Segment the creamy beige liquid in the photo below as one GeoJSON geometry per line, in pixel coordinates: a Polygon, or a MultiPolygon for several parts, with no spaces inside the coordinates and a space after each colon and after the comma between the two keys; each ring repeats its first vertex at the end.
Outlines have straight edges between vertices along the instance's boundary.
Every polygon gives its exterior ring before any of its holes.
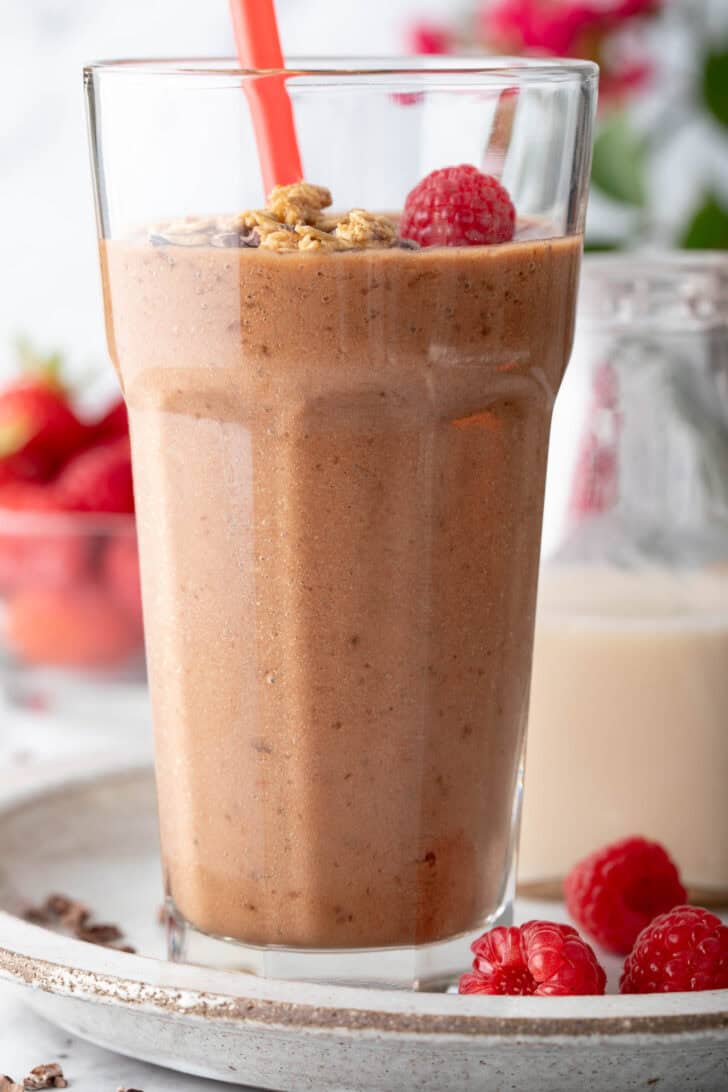
{"type": "Polygon", "coordinates": [[[519,874],[521,883],[552,886],[584,855],[612,840],[637,833],[660,840],[676,859],[685,882],[705,899],[728,900],[728,569],[681,573],[654,569],[635,571],[590,567],[551,566],[542,573],[536,631],[519,874]]]}
{"type": "Polygon", "coordinates": [[[168,889],[182,915],[204,932],[258,944],[335,948],[428,943],[476,928],[500,905],[511,850],[512,806],[525,726],[544,478],[551,408],[570,350],[581,240],[571,238],[480,248],[304,254],[111,242],[102,251],[110,339],[130,412],[150,675],[154,712],[162,846],[168,889]]]}

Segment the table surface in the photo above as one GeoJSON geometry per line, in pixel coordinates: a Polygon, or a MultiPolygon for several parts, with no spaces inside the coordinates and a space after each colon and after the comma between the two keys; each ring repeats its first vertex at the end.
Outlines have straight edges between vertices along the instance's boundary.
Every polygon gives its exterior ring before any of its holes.
{"type": "Polygon", "coordinates": [[[119,1088],[139,1090],[143,1092],[232,1092],[234,1086],[182,1075],[114,1054],[73,1037],[39,1017],[23,1004],[14,991],[0,987],[0,1071],[19,1081],[34,1066],[55,1061],[59,1062],[69,1083],[69,1092],[115,1092],[119,1088]]]}
{"type": "MultiPolygon", "coordinates": [[[[24,992],[2,985],[0,989],[0,1072],[20,1081],[34,1066],[56,1061],[62,1065],[71,1092],[115,1092],[120,1088],[152,1092],[230,1092],[235,1086],[182,1075],[111,1053],[67,1033],[42,1019],[23,1003],[24,992]]],[[[120,760],[128,759],[130,752],[151,755],[146,697],[142,695],[139,716],[133,718],[135,725],[120,735],[117,724],[107,725],[34,713],[21,713],[0,702],[0,779],[6,779],[21,769],[24,778],[31,776],[34,768],[52,762],[67,762],[79,753],[119,751],[120,760]]]]}

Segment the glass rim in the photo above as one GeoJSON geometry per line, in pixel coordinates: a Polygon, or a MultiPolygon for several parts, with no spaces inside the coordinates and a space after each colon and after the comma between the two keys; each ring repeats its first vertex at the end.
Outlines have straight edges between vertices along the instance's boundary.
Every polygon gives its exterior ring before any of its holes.
{"type": "Polygon", "coordinates": [[[659,275],[685,271],[728,272],[728,251],[704,249],[680,249],[668,247],[655,248],[612,250],[606,251],[594,250],[584,252],[583,263],[599,272],[623,277],[625,273],[631,272],[636,276],[654,272],[659,275]]]}
{"type": "Polygon", "coordinates": [[[333,56],[287,58],[286,67],[282,69],[242,68],[236,58],[224,57],[128,58],[96,60],[85,65],[83,70],[86,78],[104,74],[161,77],[216,77],[223,80],[249,77],[282,76],[329,80],[345,78],[359,83],[374,78],[409,79],[428,77],[470,76],[474,79],[496,81],[509,80],[520,84],[559,82],[588,83],[597,80],[599,68],[595,62],[580,59],[521,57],[479,54],[442,55],[440,61],[434,61],[433,56],[411,55],[373,57],[333,56]]]}

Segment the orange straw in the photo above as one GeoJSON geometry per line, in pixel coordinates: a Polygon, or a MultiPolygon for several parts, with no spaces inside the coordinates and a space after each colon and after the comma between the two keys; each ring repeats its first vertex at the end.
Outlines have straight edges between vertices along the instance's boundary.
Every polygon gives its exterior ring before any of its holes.
{"type": "MultiPolygon", "coordinates": [[[[303,178],[291,102],[285,87],[285,76],[262,76],[245,80],[245,89],[249,100],[255,130],[261,169],[266,195],[276,185],[290,184],[303,178]]],[[[284,66],[273,0],[230,0],[230,8],[239,61],[242,69],[281,70],[284,66]]]]}

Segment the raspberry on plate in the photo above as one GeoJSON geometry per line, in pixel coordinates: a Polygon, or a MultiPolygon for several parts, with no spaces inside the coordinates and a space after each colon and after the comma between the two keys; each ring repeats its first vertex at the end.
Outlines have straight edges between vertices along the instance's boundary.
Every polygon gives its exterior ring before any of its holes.
{"type": "Polygon", "coordinates": [[[401,237],[417,243],[424,247],[482,245],[503,243],[512,239],[515,231],[515,209],[507,191],[495,177],[483,173],[473,166],[465,164],[433,171],[418,183],[406,197],[399,228],[401,237]]]}
{"type": "Polygon", "coordinates": [[[680,906],[655,918],[639,935],[633,949],[626,959],[620,985],[621,993],[643,993],[697,991],[719,989],[728,989],[728,925],[724,925],[717,916],[704,909],[690,906],[680,906]]]}
{"type": "Polygon", "coordinates": [[[657,843],[636,836],[627,838],[598,850],[577,864],[566,878],[564,886],[566,903],[570,916],[591,938],[608,951],[621,955],[629,952],[638,935],[657,915],[685,902],[687,896],[674,863],[664,848],[657,843]]]}
{"type": "Polygon", "coordinates": [[[606,975],[591,949],[571,926],[545,921],[531,921],[520,927],[497,927],[485,933],[470,946],[475,955],[472,971],[461,976],[459,990],[461,994],[495,994],[553,996],[604,994],[606,975]]]}

